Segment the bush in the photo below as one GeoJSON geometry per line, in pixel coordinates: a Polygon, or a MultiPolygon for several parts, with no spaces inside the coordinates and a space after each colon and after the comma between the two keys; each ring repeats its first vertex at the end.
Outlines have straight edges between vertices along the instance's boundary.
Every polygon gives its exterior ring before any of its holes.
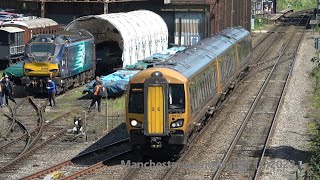
{"type": "Polygon", "coordinates": [[[314,178],[316,179],[320,179],[320,125],[318,122],[316,125],[316,129],[313,130],[313,136],[311,140],[312,154],[310,161],[309,160],[309,165],[311,173],[310,175],[314,178]]]}
{"type": "MultiPolygon", "coordinates": [[[[311,139],[311,151],[312,153],[311,158],[309,162],[310,174],[314,179],[320,179],[320,122],[316,121],[310,128],[312,136],[311,139]]],[[[313,103],[315,107],[315,108],[320,109],[320,67],[315,67],[317,68],[314,68],[311,74],[311,75],[315,80],[316,84],[315,85],[313,97],[313,103]]]]}
{"type": "Polygon", "coordinates": [[[278,0],[277,3],[277,9],[279,10],[288,9],[286,8],[291,8],[295,11],[297,11],[305,9],[309,9],[316,8],[317,6],[317,0],[278,0]]]}

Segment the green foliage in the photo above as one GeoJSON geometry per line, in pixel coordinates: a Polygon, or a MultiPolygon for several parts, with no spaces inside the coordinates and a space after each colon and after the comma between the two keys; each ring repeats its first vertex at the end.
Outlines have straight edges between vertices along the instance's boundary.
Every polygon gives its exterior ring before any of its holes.
{"type": "Polygon", "coordinates": [[[315,27],[314,30],[316,32],[320,32],[320,26],[319,25],[315,27]]]}
{"type": "Polygon", "coordinates": [[[309,9],[316,8],[317,6],[317,0],[277,0],[277,10],[282,10],[287,8],[291,8],[295,10],[293,11],[297,11],[305,9],[309,9]]]}
{"type": "Polygon", "coordinates": [[[313,133],[312,139],[311,140],[312,154],[311,158],[309,162],[309,166],[312,173],[311,176],[315,179],[320,179],[320,124],[318,123],[317,123],[314,128],[311,129],[311,130],[313,133]]]}
{"type": "Polygon", "coordinates": [[[314,106],[318,109],[320,109],[320,69],[318,66],[316,69],[315,67],[311,73],[312,77],[314,78],[316,83],[314,91],[313,100],[314,106]]]}
{"type": "Polygon", "coordinates": [[[263,17],[259,18],[257,16],[254,20],[254,30],[260,30],[260,26],[261,28],[262,29],[266,29],[268,22],[268,21],[267,17],[263,17]],[[259,19],[261,19],[261,23],[259,23],[259,19]]]}
{"type": "MultiPolygon", "coordinates": [[[[309,162],[309,165],[311,173],[310,175],[315,179],[320,179],[320,122],[318,121],[311,124],[309,124],[310,133],[312,134],[311,142],[312,154],[311,158],[309,162]]],[[[316,83],[315,85],[313,97],[313,102],[314,106],[318,109],[320,109],[320,69],[318,66],[316,69],[315,67],[311,73],[311,75],[314,79],[316,83]]]]}

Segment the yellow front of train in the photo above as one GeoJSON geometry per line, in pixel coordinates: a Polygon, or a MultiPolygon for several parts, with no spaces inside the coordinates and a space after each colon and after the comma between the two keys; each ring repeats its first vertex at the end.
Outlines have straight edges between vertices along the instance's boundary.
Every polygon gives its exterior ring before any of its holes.
{"type": "Polygon", "coordinates": [[[126,99],[126,124],[132,145],[137,148],[150,148],[155,149],[171,147],[180,147],[186,144],[188,131],[191,114],[189,104],[187,103],[188,97],[186,86],[187,79],[178,72],[168,68],[151,68],[142,71],[135,75],[130,81],[126,99]]]}
{"type": "Polygon", "coordinates": [[[24,66],[24,74],[31,77],[36,76],[48,77],[52,76],[53,77],[58,76],[59,71],[59,67],[57,63],[51,63],[50,61],[47,61],[43,62],[33,62],[25,63],[24,66]]]}
{"type": "MultiPolygon", "coordinates": [[[[33,77],[37,77],[41,76],[45,77],[54,76],[58,76],[59,70],[59,68],[58,63],[53,63],[52,60],[56,58],[53,57],[56,55],[56,50],[59,49],[56,44],[53,43],[53,39],[50,39],[51,36],[47,35],[43,35],[38,37],[40,39],[45,42],[36,42],[30,41],[26,46],[26,54],[29,60],[24,63],[24,73],[26,76],[33,77]]],[[[36,36],[34,39],[39,41],[36,36]]]]}
{"type": "Polygon", "coordinates": [[[21,84],[26,87],[27,87],[29,92],[33,92],[38,93],[47,92],[46,88],[47,80],[50,78],[55,78],[59,81],[57,78],[60,76],[59,71],[59,59],[61,59],[61,55],[57,54],[59,53],[62,46],[54,43],[54,38],[50,35],[39,35],[30,40],[26,46],[24,64],[23,71],[24,69],[24,77],[21,78],[21,84]]]}

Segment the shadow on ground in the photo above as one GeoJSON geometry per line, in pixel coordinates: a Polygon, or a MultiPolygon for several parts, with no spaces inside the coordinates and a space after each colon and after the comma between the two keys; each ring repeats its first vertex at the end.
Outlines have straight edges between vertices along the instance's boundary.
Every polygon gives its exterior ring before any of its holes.
{"type": "MultiPolygon", "coordinates": [[[[266,155],[264,156],[274,159],[282,159],[295,162],[295,165],[298,165],[299,161],[302,161],[302,163],[307,163],[310,158],[312,152],[296,149],[290,146],[280,146],[278,147],[268,148],[266,151],[266,155]]],[[[260,156],[261,152],[262,151],[257,151],[256,154],[256,156],[260,156]]]]}
{"type": "Polygon", "coordinates": [[[74,164],[81,165],[92,165],[99,162],[104,161],[103,164],[108,166],[121,165],[131,165],[131,163],[140,162],[149,162],[151,161],[156,163],[159,162],[165,162],[175,160],[171,155],[166,155],[165,150],[154,150],[151,156],[146,156],[142,157],[141,154],[136,151],[130,151],[122,155],[111,160],[106,160],[109,158],[114,156],[118,154],[132,149],[131,144],[128,142],[124,144],[109,148],[94,152],[87,156],[79,156],[85,154],[94,150],[98,149],[129,137],[127,131],[125,123],[122,123],[117,127],[80,153],[79,153],[78,157],[73,158],[72,161],[74,164]]]}

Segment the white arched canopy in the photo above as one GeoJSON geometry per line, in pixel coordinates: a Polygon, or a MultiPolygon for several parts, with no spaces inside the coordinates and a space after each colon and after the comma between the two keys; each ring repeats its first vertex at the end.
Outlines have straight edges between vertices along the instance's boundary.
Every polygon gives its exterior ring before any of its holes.
{"type": "Polygon", "coordinates": [[[118,13],[97,15],[93,15],[81,17],[71,22],[66,28],[66,30],[73,29],[85,29],[94,35],[96,44],[108,41],[114,41],[118,42],[119,46],[122,50],[122,55],[123,67],[133,64],[140,60],[167,49],[168,45],[168,29],[164,20],[154,12],[146,10],[139,10],[126,13],[118,13]]]}

